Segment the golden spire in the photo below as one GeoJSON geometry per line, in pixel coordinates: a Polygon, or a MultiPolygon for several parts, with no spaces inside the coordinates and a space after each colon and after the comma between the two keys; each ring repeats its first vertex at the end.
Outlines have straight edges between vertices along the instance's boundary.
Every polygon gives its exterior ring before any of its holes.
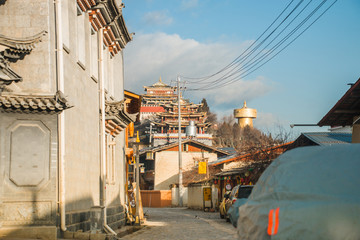
{"type": "Polygon", "coordinates": [[[137,133],[136,142],[139,143],[140,142],[139,135],[139,131],[137,131],[137,133]]]}
{"type": "Polygon", "coordinates": [[[244,103],[243,108],[247,108],[246,101],[244,101],[244,103]]]}
{"type": "Polygon", "coordinates": [[[160,75],[159,82],[162,82],[161,76],[160,75]]]}

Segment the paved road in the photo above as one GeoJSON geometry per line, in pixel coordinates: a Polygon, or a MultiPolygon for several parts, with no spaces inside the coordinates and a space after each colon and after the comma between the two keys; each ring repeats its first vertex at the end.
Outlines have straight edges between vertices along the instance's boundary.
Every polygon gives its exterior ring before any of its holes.
{"type": "Polygon", "coordinates": [[[178,240],[197,239],[195,240],[226,239],[236,239],[236,229],[231,224],[220,218],[218,212],[206,212],[182,208],[144,208],[144,212],[147,216],[146,227],[136,232],[122,238],[122,239],[143,240],[141,239],[158,240],[165,239],[178,240]]]}

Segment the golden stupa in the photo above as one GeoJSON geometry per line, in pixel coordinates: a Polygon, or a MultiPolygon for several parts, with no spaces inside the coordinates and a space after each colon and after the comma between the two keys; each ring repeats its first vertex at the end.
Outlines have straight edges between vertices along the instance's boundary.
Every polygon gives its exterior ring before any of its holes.
{"type": "Polygon", "coordinates": [[[256,118],[257,114],[257,110],[255,109],[247,108],[246,103],[246,101],[244,101],[244,105],[242,108],[238,109],[234,109],[234,117],[238,119],[238,123],[241,128],[243,128],[246,126],[253,127],[253,119],[256,118]]]}

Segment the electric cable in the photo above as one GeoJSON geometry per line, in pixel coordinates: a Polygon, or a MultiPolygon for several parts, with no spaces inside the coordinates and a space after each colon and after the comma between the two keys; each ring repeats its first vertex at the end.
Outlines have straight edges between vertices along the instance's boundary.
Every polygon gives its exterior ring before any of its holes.
{"type": "MultiPolygon", "coordinates": [[[[200,77],[191,77],[181,76],[182,78],[189,79],[198,79],[202,80],[210,78],[218,74],[232,66],[233,64],[234,63],[244,55],[255,43],[259,41],[262,36],[268,31],[281,16],[289,7],[293,2],[295,0],[291,0],[291,1],[285,8],[276,18],[266,29],[253,43],[236,58],[229,64],[215,73],[208,76],[200,77]]],[[[300,1],[302,2],[304,0],[300,1]]]]}
{"type": "MultiPolygon", "coordinates": [[[[303,1],[300,1],[297,5],[291,12],[291,13],[287,15],[285,19],[271,32],[268,36],[249,53],[241,61],[237,63],[237,68],[240,68],[231,72],[231,71],[225,74],[221,77],[218,79],[214,80],[210,82],[206,82],[200,83],[202,84],[214,84],[221,81],[233,76],[239,72],[243,70],[243,68],[247,66],[250,62],[247,63],[243,66],[241,66],[241,62],[242,63],[264,43],[280,26],[297,8],[303,1]]],[[[312,1],[313,0],[309,0],[311,1],[291,20],[291,22],[287,24],[281,32],[277,34],[275,38],[274,38],[259,52],[252,58],[249,60],[251,61],[257,56],[265,50],[275,39],[290,26],[293,21],[303,12],[312,1]]],[[[196,82],[192,82],[188,81],[191,83],[195,83],[196,82]]],[[[198,81],[197,84],[200,84],[198,81]]]]}
{"type": "MultiPolygon", "coordinates": [[[[290,17],[301,4],[305,0],[301,0],[290,12],[276,27],[271,33],[267,35],[265,39],[264,39],[258,44],[249,52],[244,56],[241,59],[240,56],[241,56],[247,52],[253,45],[256,42],[261,38],[264,34],[278,19],[286,10],[290,5],[293,1],[288,5],[287,6],[282,12],[262,34],[255,42],[250,46],[236,59],[230,64],[229,64],[227,68],[232,67],[236,62],[236,66],[231,70],[230,71],[219,78],[209,82],[204,82],[211,77],[197,81],[189,81],[189,83],[204,84],[215,83],[224,79],[228,78],[227,76],[232,72],[236,72],[235,70],[241,66],[241,63],[254,53],[271,35],[290,17]],[[240,62],[238,61],[243,60],[240,62]]],[[[217,72],[220,74],[221,72],[222,71],[217,72]]],[[[287,28],[286,26],[285,29],[287,28]]],[[[229,76],[230,77],[233,75],[229,76]]]]}
{"type": "MultiPolygon", "coordinates": [[[[219,84],[222,82],[218,79],[212,83],[207,82],[208,86],[200,88],[187,89],[192,91],[197,90],[209,90],[225,86],[229,84],[239,80],[244,77],[247,76],[264,65],[276,56],[291,44],[299,37],[309,28],[321,17],[338,1],[336,0],[325,10],[308,26],[299,34],[284,47],[276,53],[269,59],[258,67],[253,70],[252,69],[268,57],[278,48],[283,44],[313,16],[322,6],[327,0],[323,0],[311,13],[286,36],[279,42],[268,51],[264,54],[251,63],[249,62],[246,64],[247,70],[241,74],[239,70],[230,76],[234,76],[235,73],[239,75],[231,79],[223,84],[219,84]]],[[[244,68],[240,69],[244,71],[244,68]]],[[[221,81],[225,79],[220,79],[221,81]]],[[[225,78],[226,79],[229,77],[225,78]]]]}

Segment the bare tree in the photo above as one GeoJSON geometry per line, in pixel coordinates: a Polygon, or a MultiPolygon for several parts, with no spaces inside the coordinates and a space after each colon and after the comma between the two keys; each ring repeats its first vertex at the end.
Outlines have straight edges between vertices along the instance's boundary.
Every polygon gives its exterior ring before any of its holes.
{"type": "Polygon", "coordinates": [[[247,126],[241,129],[232,115],[229,116],[223,117],[222,122],[218,124],[218,128],[215,135],[216,135],[214,145],[220,147],[231,147],[235,148],[238,152],[243,153],[248,153],[255,152],[285,143],[289,140],[291,136],[291,132],[287,132],[281,125],[277,125],[277,130],[274,138],[271,133],[266,134],[262,132],[258,129],[247,126]]]}

